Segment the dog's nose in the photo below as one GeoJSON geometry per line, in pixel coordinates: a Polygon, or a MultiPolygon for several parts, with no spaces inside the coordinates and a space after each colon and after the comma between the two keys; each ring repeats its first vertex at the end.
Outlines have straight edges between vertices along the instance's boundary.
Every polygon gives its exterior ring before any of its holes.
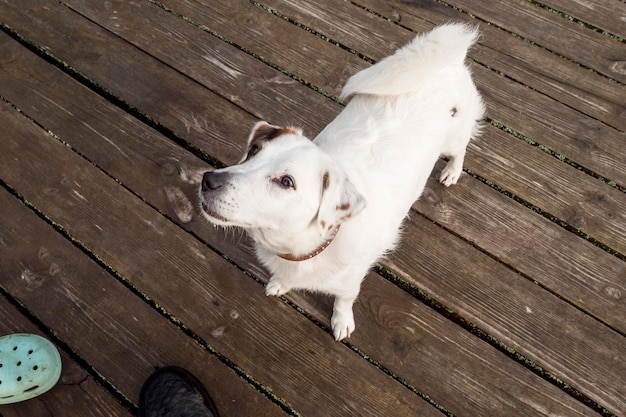
{"type": "Polygon", "coordinates": [[[201,187],[203,192],[210,191],[214,191],[220,189],[224,184],[229,174],[225,173],[218,172],[212,171],[214,172],[206,172],[203,176],[201,187]]]}

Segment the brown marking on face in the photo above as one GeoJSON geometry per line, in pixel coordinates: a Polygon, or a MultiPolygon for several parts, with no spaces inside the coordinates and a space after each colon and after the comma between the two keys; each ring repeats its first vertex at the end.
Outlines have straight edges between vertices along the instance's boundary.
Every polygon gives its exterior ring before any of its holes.
{"type": "Polygon", "coordinates": [[[251,140],[251,144],[255,142],[270,140],[276,136],[276,133],[282,128],[268,124],[262,124],[254,130],[253,135],[251,140]]]}
{"type": "Polygon", "coordinates": [[[325,228],[325,221],[321,220],[320,222],[320,226],[323,228],[325,228]]]}
{"type": "Polygon", "coordinates": [[[291,127],[280,127],[267,124],[263,124],[254,131],[251,143],[258,141],[269,141],[278,137],[282,135],[289,134],[300,134],[300,131],[298,129],[291,127]]]}
{"type": "Polygon", "coordinates": [[[453,107],[451,110],[451,116],[454,117],[455,117],[456,114],[458,110],[457,107],[453,107]]]}
{"type": "Polygon", "coordinates": [[[252,138],[249,143],[246,158],[243,162],[247,161],[261,151],[266,143],[280,136],[285,135],[290,133],[295,134],[300,134],[301,132],[297,129],[290,127],[284,127],[274,126],[267,123],[263,123],[252,132],[252,138]]]}
{"type": "Polygon", "coordinates": [[[277,136],[288,134],[300,135],[302,133],[301,130],[298,129],[293,127],[283,127],[277,136]]]}
{"type": "Polygon", "coordinates": [[[329,188],[330,184],[329,172],[327,170],[323,175],[322,190],[325,191],[329,188]]]}
{"type": "Polygon", "coordinates": [[[345,203],[339,206],[337,206],[337,210],[346,211],[348,211],[350,208],[350,203],[348,202],[345,203]]]}
{"type": "Polygon", "coordinates": [[[265,123],[255,129],[252,134],[252,138],[249,143],[247,156],[244,162],[248,160],[254,156],[263,148],[264,144],[280,136],[287,134],[301,134],[301,131],[292,127],[281,127],[275,126],[265,123]]]}

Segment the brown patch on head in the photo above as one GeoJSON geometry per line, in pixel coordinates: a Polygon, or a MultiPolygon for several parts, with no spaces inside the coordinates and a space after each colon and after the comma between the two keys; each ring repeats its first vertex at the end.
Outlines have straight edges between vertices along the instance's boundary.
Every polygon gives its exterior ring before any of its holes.
{"type": "Polygon", "coordinates": [[[296,128],[290,127],[281,127],[272,125],[265,123],[263,123],[258,125],[255,129],[252,134],[251,143],[257,141],[268,141],[276,138],[283,135],[288,134],[299,134],[302,132],[296,128]]]}
{"type": "Polygon", "coordinates": [[[349,210],[351,206],[349,202],[347,202],[342,204],[338,206],[337,205],[337,209],[343,211],[347,211],[349,210]]]}
{"type": "Polygon", "coordinates": [[[330,184],[330,179],[329,175],[330,175],[328,171],[327,171],[323,173],[322,190],[325,191],[329,188],[330,184]]]}
{"type": "Polygon", "coordinates": [[[248,149],[246,157],[242,162],[245,162],[257,154],[263,147],[266,143],[280,136],[287,134],[301,134],[301,130],[290,127],[282,127],[271,125],[266,122],[258,122],[254,127],[248,141],[248,149]]]}
{"type": "Polygon", "coordinates": [[[283,127],[277,136],[288,134],[301,135],[302,133],[302,131],[300,129],[292,127],[283,127]]]}
{"type": "Polygon", "coordinates": [[[252,137],[250,141],[251,144],[255,142],[264,141],[270,140],[276,137],[278,133],[282,128],[265,123],[257,125],[252,134],[252,137]]]}
{"type": "Polygon", "coordinates": [[[457,107],[453,107],[451,110],[451,116],[454,117],[455,117],[456,114],[458,110],[457,107]]]}

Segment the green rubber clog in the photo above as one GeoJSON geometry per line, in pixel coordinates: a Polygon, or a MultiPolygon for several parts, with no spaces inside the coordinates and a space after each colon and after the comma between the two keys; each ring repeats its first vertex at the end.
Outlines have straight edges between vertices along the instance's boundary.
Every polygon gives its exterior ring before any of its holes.
{"type": "Polygon", "coordinates": [[[55,346],[45,338],[31,334],[13,334],[0,337],[0,404],[8,404],[23,401],[35,397],[48,391],[56,384],[60,377],[62,365],[59,353],[55,346]]]}

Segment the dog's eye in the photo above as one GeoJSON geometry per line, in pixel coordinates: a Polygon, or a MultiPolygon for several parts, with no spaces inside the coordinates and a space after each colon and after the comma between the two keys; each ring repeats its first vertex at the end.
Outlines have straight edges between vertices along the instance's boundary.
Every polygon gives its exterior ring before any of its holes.
{"type": "Polygon", "coordinates": [[[279,181],[280,185],[285,188],[291,188],[295,189],[295,182],[293,178],[289,175],[285,175],[281,177],[280,177],[278,181],[279,181]]]}
{"type": "Polygon", "coordinates": [[[257,144],[252,144],[249,149],[247,157],[250,158],[254,156],[260,151],[261,147],[257,144]]]}

